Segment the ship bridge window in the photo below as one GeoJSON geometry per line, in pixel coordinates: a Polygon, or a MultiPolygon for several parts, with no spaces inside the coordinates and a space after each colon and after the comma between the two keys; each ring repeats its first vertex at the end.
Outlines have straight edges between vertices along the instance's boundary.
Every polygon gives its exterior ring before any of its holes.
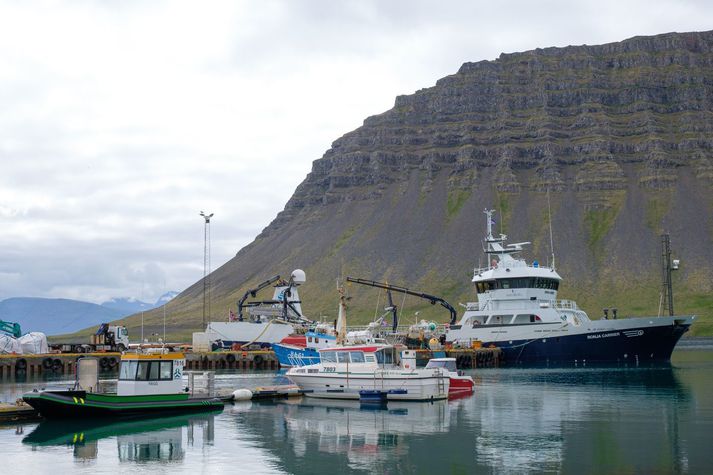
{"type": "Polygon", "coordinates": [[[327,351],[325,352],[321,352],[320,354],[320,358],[322,362],[327,362],[336,363],[337,361],[337,357],[335,352],[331,351],[327,351]]]}
{"type": "Polygon", "coordinates": [[[352,363],[361,363],[365,362],[364,355],[362,352],[350,352],[351,360],[352,363]]]}
{"type": "Polygon", "coordinates": [[[495,280],[492,281],[476,282],[476,290],[478,294],[480,294],[491,290],[495,290],[497,288],[497,284],[495,280]]]}
{"type": "Polygon", "coordinates": [[[338,352],[337,354],[338,362],[343,363],[348,363],[349,361],[349,353],[347,352],[338,352]]]}
{"type": "MultiPolygon", "coordinates": [[[[494,288],[501,289],[532,288],[558,290],[559,282],[555,279],[543,278],[525,277],[523,278],[517,278],[499,279],[493,282],[494,288]]],[[[484,287],[489,282],[484,282],[483,290],[489,290],[484,287]]],[[[478,292],[481,293],[480,287],[478,287],[478,292]]]]}
{"type": "Polygon", "coordinates": [[[559,283],[556,279],[540,278],[534,278],[534,283],[533,288],[545,289],[554,290],[558,290],[559,283]]]}

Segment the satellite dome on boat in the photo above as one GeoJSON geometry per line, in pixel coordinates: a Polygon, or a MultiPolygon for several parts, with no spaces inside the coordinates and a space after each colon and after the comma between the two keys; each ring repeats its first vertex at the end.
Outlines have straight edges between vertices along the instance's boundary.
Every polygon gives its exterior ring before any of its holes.
{"type": "Polygon", "coordinates": [[[300,269],[295,269],[291,274],[291,279],[293,283],[298,284],[302,284],[306,282],[306,276],[304,271],[300,269]]]}

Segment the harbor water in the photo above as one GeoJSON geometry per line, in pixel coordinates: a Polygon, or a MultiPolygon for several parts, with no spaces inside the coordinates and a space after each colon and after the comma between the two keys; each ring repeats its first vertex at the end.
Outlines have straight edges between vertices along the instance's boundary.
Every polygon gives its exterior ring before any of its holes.
{"type": "MultiPolygon", "coordinates": [[[[602,474],[674,473],[713,474],[713,453],[709,439],[713,433],[713,349],[677,349],[670,365],[647,367],[501,368],[470,371],[476,382],[476,395],[463,399],[433,403],[389,403],[385,408],[362,406],[358,403],[306,399],[229,403],[222,413],[108,423],[96,421],[0,423],[0,444],[5,464],[12,464],[12,473],[28,474],[61,473],[211,473],[293,473],[298,474],[371,473],[544,473],[602,474]]],[[[282,374],[273,371],[218,373],[216,386],[230,389],[287,383],[282,374]]],[[[31,388],[67,384],[63,381],[0,382],[0,401],[12,401],[31,388]]]]}

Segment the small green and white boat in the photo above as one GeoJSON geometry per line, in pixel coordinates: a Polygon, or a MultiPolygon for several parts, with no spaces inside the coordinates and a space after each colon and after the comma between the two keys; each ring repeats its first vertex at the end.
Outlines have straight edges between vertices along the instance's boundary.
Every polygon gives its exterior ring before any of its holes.
{"type": "Polygon", "coordinates": [[[185,356],[181,353],[151,354],[130,353],[122,355],[116,394],[96,392],[97,382],[96,372],[91,370],[92,360],[78,361],[78,378],[74,388],[66,390],[37,390],[23,395],[24,400],[46,418],[64,418],[123,417],[159,416],[198,412],[222,410],[224,403],[217,397],[194,397],[184,390],[182,379],[185,356]]]}

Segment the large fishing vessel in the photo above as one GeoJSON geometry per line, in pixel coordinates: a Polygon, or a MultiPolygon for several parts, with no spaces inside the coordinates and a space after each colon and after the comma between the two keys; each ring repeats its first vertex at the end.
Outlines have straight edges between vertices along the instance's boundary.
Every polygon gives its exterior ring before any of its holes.
{"type": "Polygon", "coordinates": [[[502,348],[504,363],[561,363],[669,361],[675,345],[695,320],[695,316],[658,316],[616,319],[616,313],[593,321],[572,300],[559,300],[556,295],[562,279],[553,266],[541,267],[536,260],[529,264],[523,259],[517,256],[529,242],[505,244],[508,236],[501,234],[497,238],[492,235],[493,210],[485,210],[487,227],[485,242],[485,252],[491,265],[486,268],[475,269],[473,278],[478,298],[478,302],[469,302],[458,324],[450,326],[446,333],[446,341],[455,345],[470,346],[474,343],[502,348]]]}
{"type": "Polygon", "coordinates": [[[205,332],[205,336],[213,349],[224,348],[222,349],[259,347],[268,348],[294,333],[297,327],[314,323],[302,315],[301,301],[297,287],[306,281],[305,273],[299,269],[295,269],[291,274],[289,281],[281,280],[279,274],[260,284],[255,288],[248,290],[238,303],[238,315],[231,314],[227,321],[212,321],[208,323],[205,332]],[[274,290],[272,300],[245,302],[250,297],[255,297],[259,291],[274,284],[274,290]]]}

